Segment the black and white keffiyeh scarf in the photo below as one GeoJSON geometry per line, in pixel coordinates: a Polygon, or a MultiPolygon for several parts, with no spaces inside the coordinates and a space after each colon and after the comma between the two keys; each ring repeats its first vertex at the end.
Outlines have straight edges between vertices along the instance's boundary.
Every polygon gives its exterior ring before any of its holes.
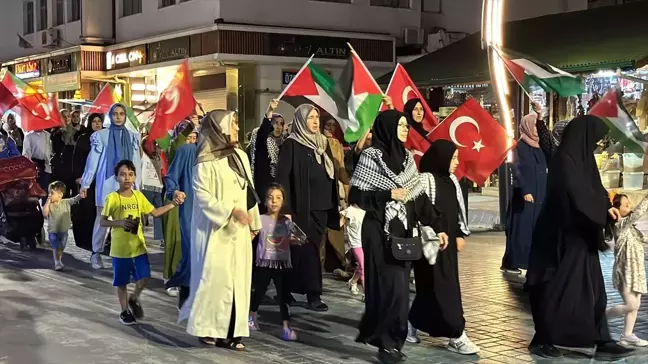
{"type": "Polygon", "coordinates": [[[389,222],[395,218],[399,219],[407,230],[407,211],[405,206],[405,202],[413,201],[424,192],[423,186],[419,181],[419,175],[411,153],[407,151],[403,172],[397,175],[390,169],[386,165],[382,158],[382,151],[375,148],[367,148],[362,153],[351,180],[351,186],[354,186],[363,191],[389,191],[400,188],[408,189],[408,193],[404,202],[390,200],[385,207],[385,222],[384,231],[389,235],[389,222]]]}
{"type": "MultiPolygon", "coordinates": [[[[454,174],[450,174],[450,178],[455,186],[458,203],[460,208],[459,215],[459,223],[461,231],[467,236],[470,235],[470,231],[468,227],[468,223],[462,190],[457,179],[454,174]]],[[[435,176],[430,173],[420,173],[420,184],[422,185],[425,192],[428,196],[432,204],[434,205],[436,201],[436,183],[435,176]]]]}

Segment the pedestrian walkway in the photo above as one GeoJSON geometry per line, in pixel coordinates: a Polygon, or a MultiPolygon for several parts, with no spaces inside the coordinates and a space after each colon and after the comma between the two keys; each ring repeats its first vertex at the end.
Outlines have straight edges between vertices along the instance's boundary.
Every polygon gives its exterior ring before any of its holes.
{"type": "MultiPolygon", "coordinates": [[[[76,247],[70,241],[65,272],[56,272],[51,269],[51,253],[46,249],[21,253],[16,244],[0,244],[0,364],[150,363],[218,363],[349,364],[374,362],[375,349],[354,343],[357,326],[363,310],[363,304],[350,296],[343,282],[327,277],[324,282],[324,298],[331,308],[327,313],[316,313],[300,309],[293,310],[294,326],[300,337],[299,343],[286,343],[278,339],[281,331],[278,308],[262,305],[259,316],[262,330],[246,340],[248,352],[240,353],[201,346],[196,339],[185,333],[183,325],[176,324],[177,316],[174,299],[165,294],[161,278],[163,256],[159,247],[152,245],[150,249],[154,272],[150,290],[144,292],[142,300],[146,317],[137,326],[125,327],[118,322],[119,307],[111,282],[112,276],[110,270],[95,271],[90,268],[88,253],[76,247]]],[[[418,345],[405,345],[408,363],[509,363],[553,362],[530,357],[526,348],[533,334],[533,327],[528,304],[520,282],[505,280],[499,270],[504,248],[504,238],[501,232],[476,233],[468,239],[466,250],[460,254],[461,283],[468,335],[483,349],[479,355],[463,356],[444,350],[445,341],[422,336],[423,342],[418,345]]],[[[611,286],[612,254],[604,254],[601,259],[608,288],[609,304],[617,303],[620,299],[611,286]]],[[[638,318],[636,334],[648,339],[648,300],[638,318]]],[[[590,359],[582,354],[571,354],[554,363],[590,363],[590,359]]],[[[648,363],[648,351],[643,351],[620,363],[648,363]]],[[[618,337],[623,321],[615,320],[610,322],[613,337],[618,337]]]]}

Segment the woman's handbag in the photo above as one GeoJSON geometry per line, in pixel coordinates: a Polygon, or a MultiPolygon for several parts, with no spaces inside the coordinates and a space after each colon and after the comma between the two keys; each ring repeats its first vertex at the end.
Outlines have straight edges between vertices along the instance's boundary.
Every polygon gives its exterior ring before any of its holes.
{"type": "Polygon", "coordinates": [[[391,246],[392,255],[393,255],[395,259],[403,261],[415,261],[421,259],[423,255],[422,250],[422,243],[420,237],[404,238],[390,236],[389,239],[391,246]]]}

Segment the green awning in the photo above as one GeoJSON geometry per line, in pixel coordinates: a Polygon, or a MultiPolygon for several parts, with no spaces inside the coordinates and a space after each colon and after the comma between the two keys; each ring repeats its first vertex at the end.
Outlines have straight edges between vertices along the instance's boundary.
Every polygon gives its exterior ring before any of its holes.
{"type": "MultiPolygon", "coordinates": [[[[572,73],[589,72],[600,70],[631,69],[641,67],[648,63],[648,2],[640,2],[623,5],[604,7],[575,12],[563,13],[507,23],[505,27],[504,47],[512,52],[522,54],[572,73]]],[[[438,86],[463,83],[482,82],[489,80],[488,61],[485,51],[481,49],[481,33],[476,33],[404,65],[412,80],[419,86],[438,86]]],[[[378,78],[378,83],[384,85],[389,83],[391,73],[378,78]]]]}

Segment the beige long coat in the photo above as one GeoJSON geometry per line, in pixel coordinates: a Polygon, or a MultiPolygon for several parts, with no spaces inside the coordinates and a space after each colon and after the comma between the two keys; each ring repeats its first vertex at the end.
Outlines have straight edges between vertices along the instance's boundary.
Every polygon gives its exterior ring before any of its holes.
{"type": "MultiPolygon", "coordinates": [[[[236,207],[245,211],[247,204],[247,191],[239,186],[246,182],[230,168],[226,158],[202,163],[195,166],[193,179],[194,197],[192,220],[191,251],[191,295],[183,306],[180,313],[180,321],[188,320],[187,333],[199,337],[227,338],[233,303],[236,311],[234,337],[249,337],[248,318],[250,303],[252,264],[252,247],[250,230],[260,230],[261,223],[257,205],[249,211],[252,222],[248,227],[233,220],[231,212],[236,207]]],[[[245,153],[237,149],[236,152],[244,163],[245,171],[250,176],[250,168],[248,159],[245,153]]]]}

